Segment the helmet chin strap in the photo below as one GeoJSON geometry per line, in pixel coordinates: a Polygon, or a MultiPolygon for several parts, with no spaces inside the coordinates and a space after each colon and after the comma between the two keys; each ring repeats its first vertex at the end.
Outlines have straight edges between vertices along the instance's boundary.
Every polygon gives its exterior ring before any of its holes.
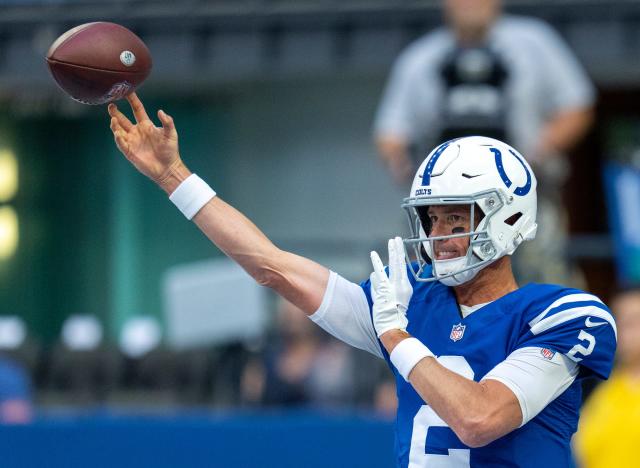
{"type": "MultiPolygon", "coordinates": [[[[470,268],[457,274],[457,272],[469,266],[467,263],[467,257],[464,256],[446,260],[433,260],[434,266],[433,271],[437,280],[447,286],[457,286],[466,283],[475,277],[481,268],[470,268]]],[[[476,256],[471,257],[477,261],[476,256]]]]}
{"type": "MultiPolygon", "coordinates": [[[[489,258],[483,261],[476,253],[467,251],[467,255],[445,260],[435,260],[433,252],[434,250],[433,241],[429,241],[421,224],[419,227],[419,234],[424,240],[420,244],[426,255],[427,263],[432,263],[432,273],[434,278],[438,281],[447,286],[459,286],[473,279],[484,268],[498,259],[500,257],[489,258]]],[[[474,248],[469,245],[468,249],[474,248]]],[[[485,244],[490,245],[490,243],[485,244]]]]}
{"type": "MultiPolygon", "coordinates": [[[[476,267],[469,268],[469,267],[481,262],[476,255],[472,254],[469,262],[467,262],[468,256],[463,256],[445,260],[435,260],[434,258],[431,242],[427,241],[422,244],[433,266],[432,271],[435,278],[443,284],[447,286],[458,286],[467,282],[474,278],[477,274],[486,264],[480,265],[476,267]],[[466,271],[460,271],[466,268],[466,271]]],[[[421,227],[420,231],[424,236],[424,232],[421,227]]]]}

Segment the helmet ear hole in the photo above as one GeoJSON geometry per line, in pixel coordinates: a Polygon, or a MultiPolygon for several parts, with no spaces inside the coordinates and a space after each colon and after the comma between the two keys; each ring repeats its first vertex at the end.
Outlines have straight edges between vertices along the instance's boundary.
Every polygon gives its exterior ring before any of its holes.
{"type": "Polygon", "coordinates": [[[512,215],[508,218],[504,220],[504,223],[510,226],[514,226],[515,223],[521,218],[523,214],[522,212],[519,212],[512,215]]]}

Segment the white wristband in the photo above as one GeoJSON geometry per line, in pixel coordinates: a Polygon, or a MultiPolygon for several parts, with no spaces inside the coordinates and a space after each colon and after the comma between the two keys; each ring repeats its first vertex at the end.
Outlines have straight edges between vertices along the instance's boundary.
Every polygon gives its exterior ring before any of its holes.
{"type": "Polygon", "coordinates": [[[409,381],[408,377],[413,368],[425,357],[435,357],[433,353],[422,343],[417,338],[407,338],[402,341],[395,347],[390,355],[390,360],[402,376],[407,382],[409,381]]]}
{"type": "Polygon", "coordinates": [[[216,196],[216,192],[204,181],[195,174],[192,174],[184,180],[168,198],[174,203],[187,219],[191,220],[203,206],[216,196]]]}

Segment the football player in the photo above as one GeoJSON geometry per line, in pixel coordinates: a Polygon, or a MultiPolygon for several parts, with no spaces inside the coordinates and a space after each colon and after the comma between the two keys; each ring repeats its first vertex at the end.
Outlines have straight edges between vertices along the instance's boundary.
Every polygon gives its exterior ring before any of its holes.
{"type": "Polygon", "coordinates": [[[403,241],[398,236],[388,242],[389,267],[385,269],[378,254],[372,251],[373,274],[359,286],[316,263],[276,247],[253,223],[224,201],[182,162],[178,148],[178,137],[172,118],[159,110],[160,128],[153,124],[136,94],[128,96],[137,123],[130,122],[112,103],[109,107],[112,129],[118,148],[137,169],[157,183],[188,219],[192,219],[209,239],[261,284],[270,287],[306,312],[315,323],[343,341],[385,359],[395,375],[399,402],[396,433],[397,464],[401,467],[572,466],[570,439],[576,429],[581,398],[580,379],[592,375],[607,379],[611,369],[616,343],[616,327],[608,308],[595,295],[555,285],[516,285],[509,258],[521,243],[534,237],[536,229],[536,179],[527,162],[516,150],[499,141],[479,136],[448,141],[430,153],[417,171],[409,197],[403,203],[411,221],[413,235],[403,241]],[[414,252],[415,262],[407,265],[405,251],[414,252]]]}

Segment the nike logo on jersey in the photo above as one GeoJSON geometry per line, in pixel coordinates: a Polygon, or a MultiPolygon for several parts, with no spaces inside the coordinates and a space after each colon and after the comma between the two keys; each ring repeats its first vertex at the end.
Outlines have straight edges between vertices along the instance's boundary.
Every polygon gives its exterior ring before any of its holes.
{"type": "Polygon", "coordinates": [[[605,325],[609,322],[593,322],[591,321],[591,317],[587,317],[587,318],[585,321],[585,325],[588,327],[595,327],[603,325],[605,325]]]}
{"type": "Polygon", "coordinates": [[[463,173],[462,176],[468,179],[474,178],[477,177],[484,175],[485,174],[478,174],[472,175],[465,173],[463,173]]]}

